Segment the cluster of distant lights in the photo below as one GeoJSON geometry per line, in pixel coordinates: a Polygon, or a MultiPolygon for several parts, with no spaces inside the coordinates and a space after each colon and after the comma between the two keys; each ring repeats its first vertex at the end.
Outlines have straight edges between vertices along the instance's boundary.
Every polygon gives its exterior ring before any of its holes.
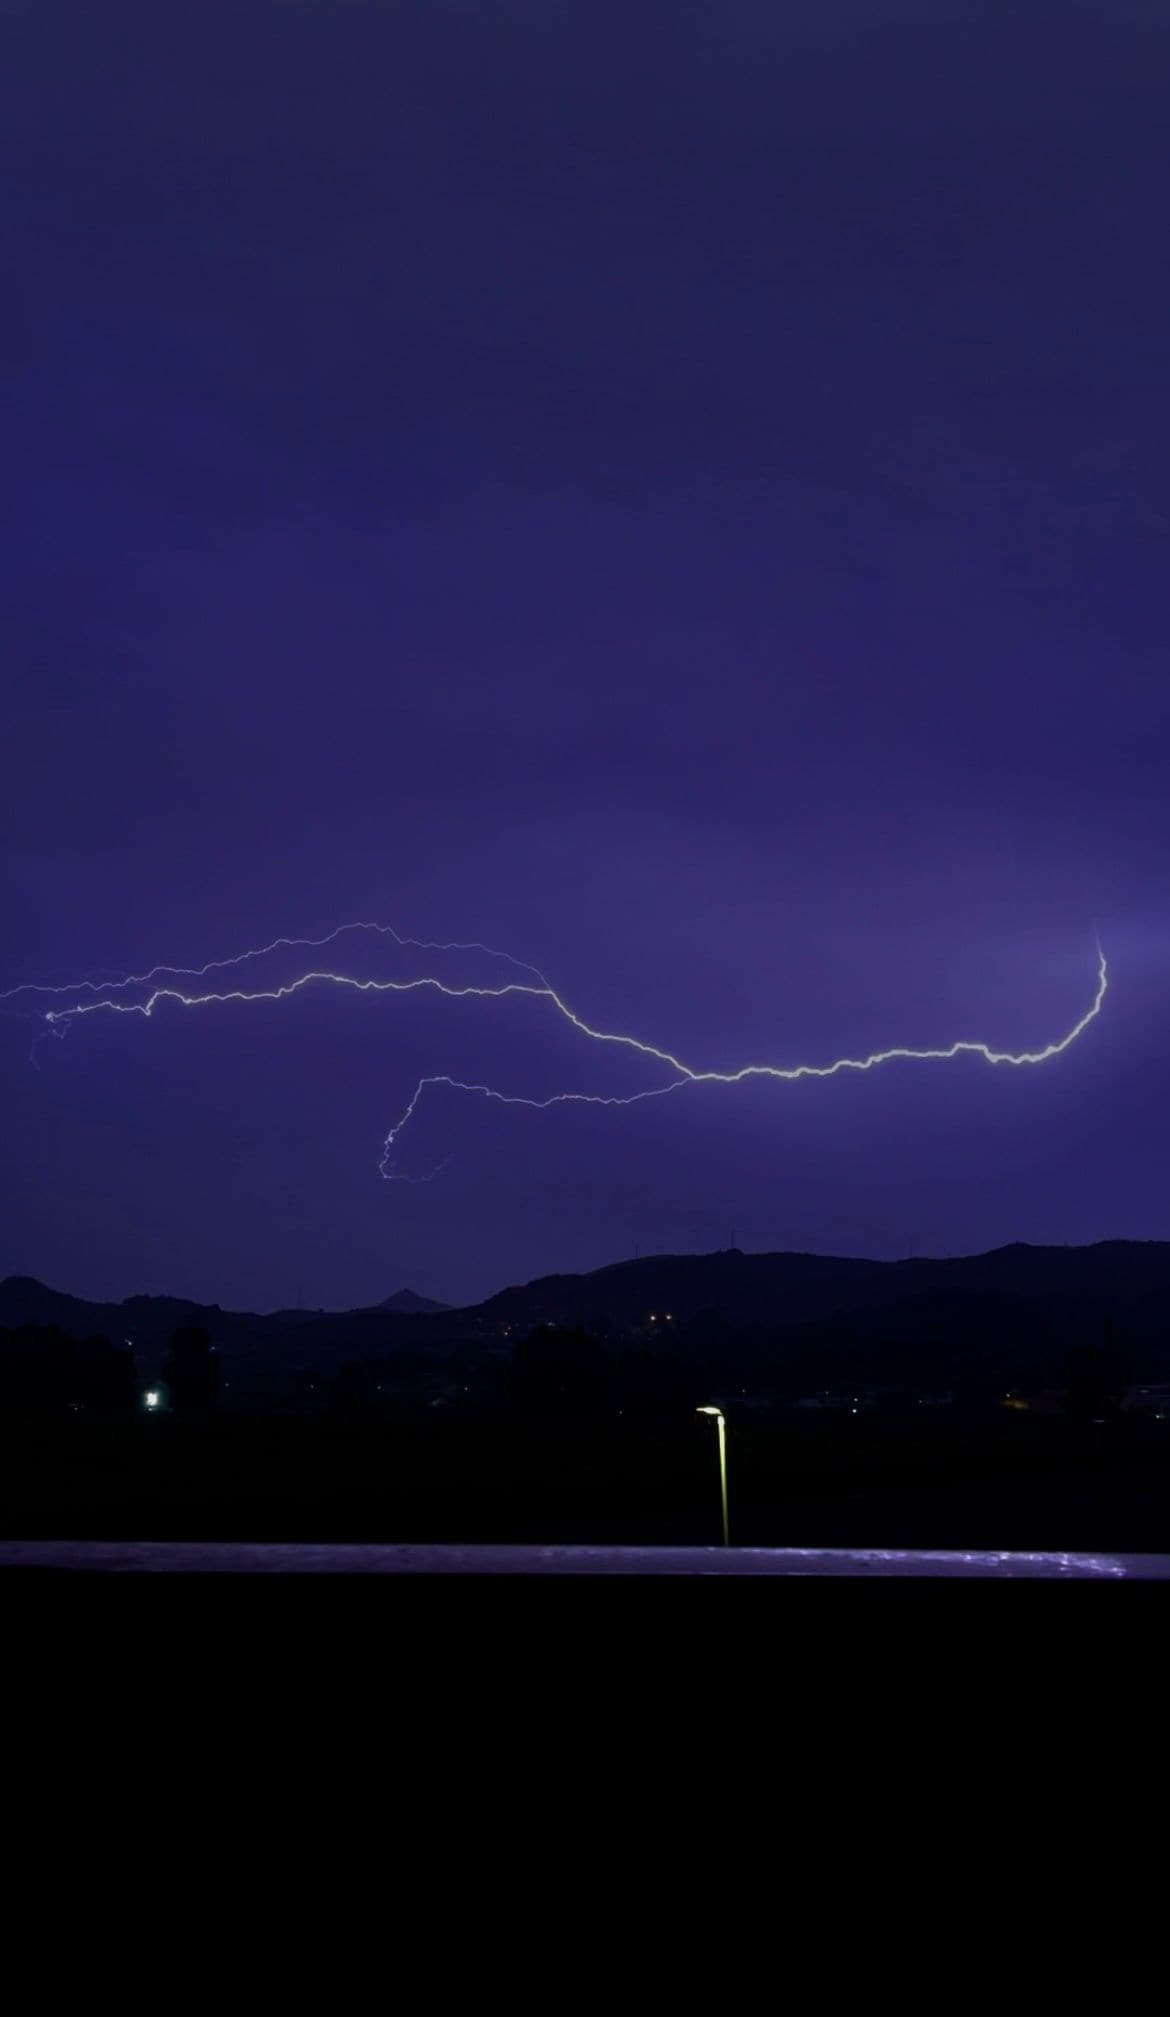
{"type": "Polygon", "coordinates": [[[970,1038],[935,1047],[897,1046],[858,1057],[843,1056],[824,1064],[749,1063],[729,1071],[691,1067],[667,1049],[626,1032],[597,1029],[572,1009],[536,966],[482,943],[422,941],[401,936],[393,927],[371,923],[344,924],[319,939],[280,937],[267,944],[193,968],[162,964],[118,980],[88,979],[68,985],[23,984],[0,994],[0,1003],[53,995],[56,1003],[38,1011],[45,1032],[61,1036],[79,1019],[102,1013],[136,1016],[147,1022],[160,1007],[207,1008],[281,1002],[311,988],[334,988],[376,995],[430,992],[453,1000],[497,1001],[513,997],[543,1001],[591,1045],[615,1047],[634,1054],[666,1075],[662,1081],[628,1093],[610,1094],[564,1089],[542,1098],[438,1072],[420,1078],[400,1114],[384,1135],[378,1169],[385,1180],[430,1181],[439,1169],[422,1178],[408,1178],[396,1165],[400,1138],[425,1095],[438,1087],[540,1112],[569,1104],[621,1109],[700,1085],[734,1086],[756,1078],[788,1083],[865,1072],[894,1061],[949,1061],[973,1055],[992,1065],[1035,1066],[1051,1061],[1069,1049],[1100,1014],[1108,987],[1106,959],[1098,947],[1097,981],[1092,1003],[1065,1034],[1035,1050],[1007,1051],[970,1038]],[[339,967],[308,964],[289,979],[270,985],[190,986],[296,949],[316,952],[352,934],[389,940],[397,952],[494,959],[510,968],[510,977],[492,983],[445,980],[424,960],[425,970],[403,979],[367,977],[339,967]]]}

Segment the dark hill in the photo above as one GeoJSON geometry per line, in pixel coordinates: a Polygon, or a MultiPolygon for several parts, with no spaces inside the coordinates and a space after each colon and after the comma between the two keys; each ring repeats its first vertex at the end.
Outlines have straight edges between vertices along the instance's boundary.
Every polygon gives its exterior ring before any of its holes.
{"type": "Polygon", "coordinates": [[[373,1307],[377,1310],[397,1315],[423,1315],[440,1313],[451,1309],[450,1305],[420,1295],[408,1288],[403,1288],[373,1307]]]}
{"type": "Polygon", "coordinates": [[[977,1256],[886,1262],[796,1253],[659,1255],[619,1263],[583,1275],[555,1275],[509,1288],[468,1309],[449,1309],[403,1290],[376,1308],[337,1313],[285,1311],[259,1316],[167,1297],[138,1296],[119,1303],[88,1303],[21,1276],[0,1283],[0,1328],[51,1324],[70,1336],[132,1340],[139,1367],[147,1373],[159,1364],[177,1325],[201,1325],[209,1331],[236,1395],[268,1392],[318,1373],[326,1380],[346,1361],[480,1356],[510,1350],[508,1341],[542,1323],[584,1327],[603,1337],[636,1331],[659,1340],[658,1349],[702,1360],[706,1374],[790,1387],[794,1380],[822,1384],[832,1378],[916,1379],[930,1384],[1005,1365],[1046,1378],[1058,1370],[1069,1342],[1113,1344],[1136,1377],[1163,1377],[1170,1358],[1170,1244],[1117,1241],[1079,1248],[1013,1245],[977,1256]]]}
{"type": "Polygon", "coordinates": [[[608,1266],[585,1275],[551,1276],[500,1292],[481,1306],[481,1315],[495,1324],[530,1325],[541,1322],[622,1328],[645,1324],[651,1314],[685,1324],[712,1317],[736,1325],[792,1325],[829,1320],[932,1295],[1009,1297],[1026,1301],[1061,1317],[1118,1324],[1170,1334],[1170,1243],[1107,1242],[1088,1247],[1009,1246],[978,1256],[884,1262],[796,1253],[746,1254],[733,1249],[705,1255],[652,1256],[608,1266]]]}

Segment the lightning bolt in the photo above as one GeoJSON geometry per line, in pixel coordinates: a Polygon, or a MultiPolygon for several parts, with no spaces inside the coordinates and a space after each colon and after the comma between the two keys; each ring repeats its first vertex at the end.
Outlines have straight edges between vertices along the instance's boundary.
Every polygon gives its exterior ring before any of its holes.
{"type": "Polygon", "coordinates": [[[107,990],[117,993],[133,986],[146,986],[161,974],[181,978],[203,978],[212,973],[232,969],[285,949],[322,949],[349,933],[371,933],[391,940],[397,948],[445,952],[480,952],[534,975],[544,988],[549,985],[538,969],[511,954],[478,942],[447,942],[425,941],[400,935],[392,926],[364,921],[340,925],[320,938],[278,937],[266,945],[196,967],[186,967],[160,962],[143,974],[127,976],[119,980],[91,979],[62,985],[24,984],[0,994],[0,1004],[26,993],[66,995],[107,990]]]}
{"type": "Polygon", "coordinates": [[[62,1036],[77,1018],[100,1013],[129,1014],[149,1019],[160,1005],[172,1003],[187,1008],[283,1001],[310,988],[327,985],[367,994],[409,994],[427,990],[453,1000],[504,1001],[516,996],[547,1002],[556,1014],[589,1042],[623,1048],[665,1070],[664,1082],[621,1095],[561,1090],[542,1099],[439,1073],[420,1078],[406,1106],[384,1137],[378,1168],[384,1180],[429,1181],[434,1177],[405,1179],[395,1166],[395,1148],[427,1091],[439,1087],[537,1111],[575,1104],[612,1108],[627,1107],[698,1085],[734,1086],[756,1078],[786,1083],[867,1072],[890,1062],[947,1062],[968,1054],[996,1066],[1041,1066],[1069,1049],[1100,1014],[1108,987],[1107,962],[1098,944],[1097,983],[1091,1004],[1064,1035],[1035,1050],[1011,1052],[972,1039],[959,1039],[945,1046],[921,1048],[899,1046],[821,1064],[750,1063],[729,1071],[692,1068],[668,1050],[633,1035],[596,1028],[571,1007],[535,965],[482,943],[425,941],[401,936],[391,926],[363,922],[343,925],[320,938],[280,937],[263,946],[195,967],[159,965],[116,981],[85,980],[72,985],[50,986],[29,983],[0,994],[0,1003],[27,995],[64,997],[64,1005],[40,1013],[50,1032],[62,1036]],[[281,951],[320,951],[352,933],[374,934],[391,940],[396,949],[445,954],[478,954],[506,963],[520,978],[489,983],[449,982],[431,971],[406,979],[369,978],[327,966],[313,966],[274,986],[214,986],[192,990],[175,983],[225,975],[281,951]],[[148,990],[140,1000],[123,998],[135,988],[148,990]]]}

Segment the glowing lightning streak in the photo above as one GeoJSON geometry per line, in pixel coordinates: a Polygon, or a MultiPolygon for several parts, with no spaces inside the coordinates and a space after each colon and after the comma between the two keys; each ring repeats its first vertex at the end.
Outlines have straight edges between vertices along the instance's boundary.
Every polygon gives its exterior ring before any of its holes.
{"type": "Polygon", "coordinates": [[[379,1169],[384,1178],[394,1177],[390,1154],[396,1140],[416,1111],[421,1095],[428,1087],[442,1085],[460,1092],[475,1093],[507,1105],[521,1105],[542,1111],[558,1105],[581,1103],[611,1107],[632,1105],[647,1099],[661,1097],[690,1084],[734,1085],[757,1076],[787,1082],[808,1078],[826,1079],[849,1071],[868,1071],[879,1065],[900,1060],[951,1060],[963,1054],[982,1056],[988,1063],[1018,1066],[1043,1064],[1068,1049],[1100,1013],[1109,984],[1104,953],[1098,949],[1098,982],[1092,1005],[1066,1035],[1038,1051],[1016,1053],[997,1051],[979,1041],[959,1040],[946,1047],[921,1049],[896,1047],[859,1059],[843,1058],[822,1066],[747,1065],[733,1072],[694,1071],[667,1053],[628,1037],[595,1031],[565,1007],[552,989],[548,990],[557,1007],[579,1029],[592,1038],[628,1045],[676,1068],[680,1076],[669,1083],[627,1095],[606,1096],[571,1092],[559,1093],[544,1099],[505,1094],[487,1085],[459,1081],[443,1074],[422,1079],[399,1120],[387,1133],[379,1169]]]}
{"type": "MultiPolygon", "coordinates": [[[[590,1041],[624,1047],[667,1068],[676,1075],[665,1084],[618,1096],[564,1091],[542,1098],[505,1093],[490,1085],[461,1081],[444,1074],[421,1078],[404,1111],[386,1134],[378,1170],[385,1179],[397,1178],[390,1153],[427,1089],[438,1086],[540,1111],[568,1103],[623,1108],[697,1084],[735,1085],[756,1077],[791,1083],[804,1078],[824,1079],[897,1061],[949,1061],[963,1055],[979,1056],[992,1065],[1037,1066],[1065,1052],[1100,1014],[1108,987],[1106,958],[1098,946],[1097,988],[1091,1006],[1064,1036],[1035,1051],[1009,1052],[970,1039],[935,1048],[895,1047],[860,1058],[841,1058],[825,1065],[750,1064],[729,1072],[692,1069],[668,1051],[630,1035],[599,1030],[577,1015],[532,965],[483,945],[427,942],[401,938],[390,926],[341,926],[320,940],[279,938],[267,946],[191,969],[156,966],[147,974],[108,984],[106,998],[71,1003],[67,1008],[45,1011],[46,1024],[67,1027],[75,1017],[105,1011],[150,1017],[158,1003],[172,1001],[186,1007],[284,1000],[315,984],[329,984],[365,993],[410,993],[427,988],[452,999],[502,1000],[515,995],[548,1000],[563,1019],[590,1041]],[[423,950],[485,952],[535,976],[540,985],[515,981],[494,985],[454,985],[429,974],[409,980],[376,980],[317,968],[277,986],[255,989],[237,988],[189,994],[174,986],[155,987],[143,1002],[109,1000],[109,992],[146,984],[160,973],[196,977],[238,966],[279,949],[324,946],[350,930],[370,930],[393,938],[397,946],[423,950]]],[[[71,988],[27,986],[9,991],[1,1000],[26,992],[76,995],[86,989],[97,994],[102,983],[82,982],[71,988]]]]}
{"type": "Polygon", "coordinates": [[[81,992],[121,991],[133,986],[146,986],[162,974],[184,978],[200,978],[259,959],[279,950],[299,948],[319,949],[352,932],[366,932],[390,938],[398,948],[445,952],[480,952],[534,975],[547,990],[548,984],[539,968],[506,952],[478,942],[446,942],[424,941],[402,936],[391,926],[360,921],[341,925],[322,937],[278,937],[263,947],[250,949],[229,958],[209,961],[202,966],[189,968],[160,962],[143,974],[127,976],[115,981],[89,979],[65,985],[25,984],[0,993],[0,1003],[24,993],[71,995],[81,992]]]}

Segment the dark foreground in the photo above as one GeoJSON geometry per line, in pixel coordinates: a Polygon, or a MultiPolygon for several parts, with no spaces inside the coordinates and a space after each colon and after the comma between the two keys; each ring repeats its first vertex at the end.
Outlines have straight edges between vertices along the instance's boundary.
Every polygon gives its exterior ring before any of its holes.
{"type": "MultiPolygon", "coordinates": [[[[720,1539],[717,1453],[709,1422],[692,1418],[666,1423],[519,1420],[488,1413],[442,1418],[424,1410],[374,1419],[227,1417],[194,1423],[165,1418],[4,1425],[0,1430],[0,1537],[16,1540],[324,1543],[701,1548],[720,1539]]],[[[1079,1423],[994,1415],[931,1420],[728,1420],[731,1540],[741,1548],[1170,1555],[1170,1422],[1079,1423]]]]}
{"type": "Polygon", "coordinates": [[[598,1789],[647,1815],[649,1770],[692,1810],[704,1784],[749,1794],[763,1772],[784,1786],[779,1815],[800,1782],[826,1817],[879,1769],[890,1781],[879,1812],[896,1815],[915,1774],[954,1804],[956,1779],[973,1771],[1011,1800],[1054,1771],[1080,1798],[1094,1775],[1142,1787],[1149,1733],[1161,1727],[1170,1544],[1170,1424],[994,1422],[728,1424],[732,1550],[718,1549],[718,1487],[710,1425],[537,1424],[496,1419],[224,1420],[197,1424],[152,1420],[0,1432],[0,1533],[7,1542],[0,1597],[14,1752],[40,1775],[102,1773],[143,1778],[172,1813],[177,1780],[197,1806],[207,1786],[224,1814],[268,1771],[267,1813],[300,1801],[310,1780],[399,1836],[407,1788],[448,1856],[469,1811],[510,1812],[518,1765],[536,1782],[548,1826],[575,1829],[598,1789]]]}
{"type": "Polygon", "coordinates": [[[41,1756],[150,1764],[163,1781],[200,1755],[273,1756],[293,1787],[305,1771],[437,1776],[463,1764],[535,1757],[555,1785],[592,1751],[667,1755],[686,1781],[692,1753],[715,1758],[744,1785],[760,1770],[836,1772],[897,1753],[946,1771],[995,1730],[1014,1769],[1029,1775],[1057,1747],[1070,1774],[1116,1759],[1135,1733],[1161,1725],[1168,1565],[1106,1556],[1044,1564],[1009,1558],[890,1560],[889,1556],[685,1551],[501,1551],[279,1548],[138,1548],[118,1546],[5,1549],[0,1585],[8,1696],[21,1732],[42,1731],[41,1756]]]}
{"type": "MultiPolygon", "coordinates": [[[[563,1891],[573,1866],[588,1872],[570,1907],[607,1921],[610,1889],[645,1903],[673,1854],[706,1883],[711,1854],[749,1853],[770,1892],[790,1859],[837,1906],[853,1880],[868,1894],[878,1872],[897,1881],[907,1836],[929,1863],[953,1840],[1002,1886],[1005,1854],[1024,1840],[1034,1861],[1041,1818],[1090,1855],[1118,1835],[1100,1816],[1120,1798],[1157,1801],[1149,1760],[1162,1726],[1168,1586],[1143,1563],[1104,1555],[1058,1565],[987,1558],[908,1563],[870,1554],[709,1551],[520,1550],[539,1572],[518,1574],[512,1549],[232,1547],[189,1546],[6,1549],[0,1580],[9,1830],[24,1845],[43,1839],[41,1869],[57,1869],[64,1840],[87,1828],[86,1869],[112,1869],[120,1886],[191,1863],[217,1900],[249,1900],[288,1856],[315,1888],[336,1870],[379,1928],[388,1883],[401,1901],[404,1870],[441,1904],[499,1881],[519,1925],[531,1895],[523,1871],[534,1862],[563,1891]],[[110,1859],[114,1827],[130,1833],[125,1855],[110,1859]]],[[[287,1924],[287,1892],[266,1923],[287,1924]]]]}

